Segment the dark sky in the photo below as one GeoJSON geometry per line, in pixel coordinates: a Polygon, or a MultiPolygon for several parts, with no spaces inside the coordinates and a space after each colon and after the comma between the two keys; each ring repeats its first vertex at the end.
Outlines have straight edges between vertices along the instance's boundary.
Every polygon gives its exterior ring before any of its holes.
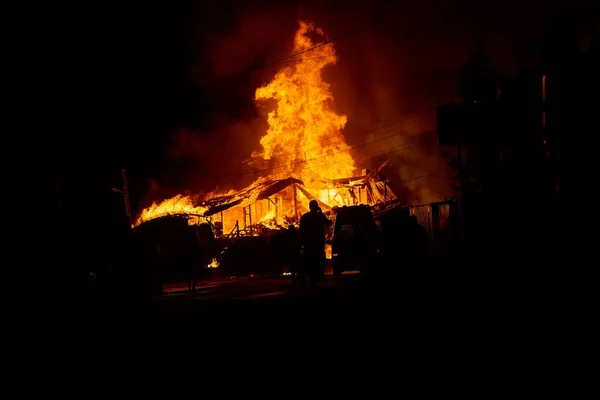
{"type": "Polygon", "coordinates": [[[289,54],[289,42],[299,17],[312,19],[333,37],[357,30],[356,36],[338,41],[337,52],[346,59],[329,76],[341,110],[354,116],[355,131],[387,118],[394,112],[381,112],[382,104],[371,92],[375,84],[404,90],[405,99],[394,98],[384,104],[400,112],[423,113],[455,94],[454,77],[476,33],[485,34],[496,67],[507,74],[535,59],[537,45],[550,15],[557,8],[540,6],[549,2],[506,1],[499,3],[464,1],[408,1],[390,2],[356,1],[304,2],[300,6],[294,2],[238,1],[205,1],[83,2],[22,9],[17,51],[23,63],[19,76],[23,78],[19,98],[40,116],[34,120],[25,117],[23,123],[33,131],[44,126],[59,145],[58,158],[62,178],[82,184],[81,193],[91,196],[119,183],[114,174],[121,167],[128,168],[134,191],[143,192],[147,189],[146,177],[154,177],[162,183],[179,189],[188,187],[189,178],[197,182],[199,176],[215,176],[205,184],[214,185],[224,178],[206,168],[210,157],[205,150],[195,153],[182,148],[182,138],[190,140],[185,132],[192,130],[194,140],[204,137],[212,145],[229,141],[217,159],[233,158],[236,165],[253,150],[249,141],[256,141],[256,131],[261,129],[252,100],[253,90],[273,73],[272,68],[246,73],[251,68],[289,54]],[[370,98],[368,107],[360,102],[364,98],[370,98]],[[230,140],[245,135],[239,144],[230,140]]]}
{"type": "Polygon", "coordinates": [[[27,100],[42,115],[41,119],[58,145],[56,161],[60,168],[61,196],[63,203],[73,205],[72,197],[80,197],[92,207],[100,207],[114,196],[109,189],[119,184],[119,168],[128,168],[134,197],[147,189],[146,177],[157,175],[163,162],[164,151],[171,133],[194,116],[193,109],[202,109],[202,91],[190,81],[190,67],[195,46],[191,44],[189,10],[185,2],[143,2],[110,2],[86,2],[77,6],[69,4],[38,9],[27,20],[33,28],[25,33],[29,45],[22,49],[29,61],[24,75],[30,91],[27,100]]]}
{"type": "MultiPolygon", "coordinates": [[[[191,52],[188,18],[185,8],[149,3],[135,9],[125,3],[116,7],[104,6],[102,2],[96,7],[84,8],[63,25],[57,26],[61,34],[50,55],[54,74],[50,84],[54,105],[61,107],[54,116],[60,124],[67,124],[69,132],[79,131],[74,137],[70,136],[64,144],[85,154],[100,150],[105,151],[107,165],[125,167],[154,174],[169,134],[178,124],[186,123],[190,102],[197,93],[190,84],[189,71],[191,52]]],[[[69,14],[75,10],[65,9],[69,14]]]]}

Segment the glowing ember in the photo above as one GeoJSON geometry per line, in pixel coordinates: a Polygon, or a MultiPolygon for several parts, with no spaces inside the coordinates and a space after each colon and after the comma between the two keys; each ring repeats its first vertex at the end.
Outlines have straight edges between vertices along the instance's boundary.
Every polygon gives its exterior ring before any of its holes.
{"type": "Polygon", "coordinates": [[[215,258],[213,258],[211,263],[207,265],[207,268],[218,268],[220,264],[219,265],[219,261],[215,258]]]}

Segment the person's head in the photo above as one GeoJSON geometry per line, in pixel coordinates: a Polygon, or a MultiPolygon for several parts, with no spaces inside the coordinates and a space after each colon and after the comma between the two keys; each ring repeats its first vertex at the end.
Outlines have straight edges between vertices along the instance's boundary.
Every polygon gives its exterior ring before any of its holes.
{"type": "Polygon", "coordinates": [[[288,227],[288,231],[292,232],[296,230],[296,227],[293,225],[289,225],[288,227]]]}
{"type": "Polygon", "coordinates": [[[312,211],[320,211],[320,208],[317,201],[315,200],[311,200],[309,203],[309,210],[312,211]]]}
{"type": "Polygon", "coordinates": [[[415,215],[411,215],[409,218],[409,224],[414,225],[416,225],[418,222],[417,217],[415,215]]]}

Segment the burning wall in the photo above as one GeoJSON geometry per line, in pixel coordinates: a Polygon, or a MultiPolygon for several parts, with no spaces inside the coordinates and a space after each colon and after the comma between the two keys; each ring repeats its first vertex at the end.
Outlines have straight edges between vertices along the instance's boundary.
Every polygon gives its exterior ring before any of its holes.
{"type": "MultiPolygon", "coordinates": [[[[212,222],[222,222],[223,232],[226,235],[238,228],[241,230],[248,229],[254,225],[261,225],[268,228],[273,228],[284,227],[293,222],[295,212],[293,198],[292,187],[289,187],[274,195],[267,199],[257,200],[247,205],[234,207],[218,213],[212,216],[212,222]]],[[[302,212],[303,207],[298,207],[298,212],[302,212]]]]}

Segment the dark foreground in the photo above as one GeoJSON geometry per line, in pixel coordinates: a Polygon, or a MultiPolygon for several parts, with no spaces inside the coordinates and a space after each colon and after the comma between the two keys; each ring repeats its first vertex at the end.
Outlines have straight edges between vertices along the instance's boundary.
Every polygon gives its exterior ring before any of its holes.
{"type": "MultiPolygon", "coordinates": [[[[506,316],[487,304],[483,307],[464,306],[478,302],[461,294],[461,284],[439,274],[418,277],[401,276],[375,280],[360,279],[356,276],[345,276],[342,282],[329,281],[314,287],[289,288],[289,283],[281,280],[246,280],[233,284],[215,285],[194,294],[174,294],[143,304],[114,304],[85,314],[85,325],[77,324],[70,330],[62,329],[35,357],[27,360],[28,367],[41,372],[19,386],[22,396],[38,393],[45,396],[57,394],[60,398],[155,398],[253,396],[275,395],[286,398],[307,390],[313,397],[327,394],[380,397],[401,396],[412,398],[534,398],[543,393],[552,399],[569,391],[560,379],[557,354],[522,315],[506,316]]],[[[39,327],[50,335],[58,326],[39,327]]]]}

